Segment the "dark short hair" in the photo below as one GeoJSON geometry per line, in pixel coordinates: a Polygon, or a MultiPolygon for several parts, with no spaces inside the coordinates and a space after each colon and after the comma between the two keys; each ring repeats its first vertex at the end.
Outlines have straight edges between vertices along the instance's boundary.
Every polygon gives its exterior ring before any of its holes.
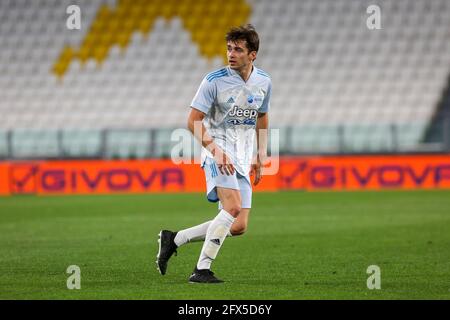
{"type": "Polygon", "coordinates": [[[258,52],[259,48],[259,37],[253,25],[249,24],[237,27],[232,27],[228,33],[227,33],[225,38],[227,42],[230,41],[235,42],[239,40],[245,40],[247,48],[250,52],[254,51],[258,52]]]}

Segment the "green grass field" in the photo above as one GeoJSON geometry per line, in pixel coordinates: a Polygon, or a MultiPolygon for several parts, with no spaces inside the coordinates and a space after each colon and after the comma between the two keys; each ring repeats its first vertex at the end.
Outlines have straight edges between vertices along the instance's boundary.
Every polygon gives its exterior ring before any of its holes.
{"type": "Polygon", "coordinates": [[[255,193],[248,232],[244,236],[227,239],[212,269],[227,283],[216,285],[189,284],[187,280],[198,259],[201,243],[193,243],[180,248],[172,259],[166,276],[159,275],[154,264],[157,248],[157,234],[161,228],[179,229],[203,222],[216,214],[217,205],[208,203],[203,194],[121,195],[113,196],[27,197],[0,198],[0,299],[450,299],[450,192],[445,191],[306,193],[302,192],[255,193]],[[69,265],[78,265],[81,269],[81,290],[68,290],[65,284],[69,275],[65,272],[69,265]],[[381,290],[369,290],[365,284],[369,275],[365,272],[370,265],[378,265],[381,269],[381,290]]]}

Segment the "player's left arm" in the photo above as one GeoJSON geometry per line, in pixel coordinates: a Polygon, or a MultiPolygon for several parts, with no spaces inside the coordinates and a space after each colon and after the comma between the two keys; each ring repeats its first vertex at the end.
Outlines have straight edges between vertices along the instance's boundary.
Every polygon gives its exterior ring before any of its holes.
{"type": "Polygon", "coordinates": [[[252,174],[255,174],[255,178],[254,183],[255,187],[261,180],[262,176],[262,167],[267,157],[267,142],[269,119],[269,112],[259,113],[258,112],[258,116],[256,126],[256,131],[257,153],[256,159],[252,165],[252,174]]]}
{"type": "Polygon", "coordinates": [[[269,118],[270,100],[271,98],[272,84],[270,80],[267,84],[267,90],[263,102],[261,106],[258,110],[258,116],[256,125],[257,147],[257,155],[255,160],[252,165],[252,174],[256,174],[255,175],[254,185],[257,185],[260,181],[262,177],[262,166],[266,163],[267,159],[267,144],[268,134],[269,118]]]}

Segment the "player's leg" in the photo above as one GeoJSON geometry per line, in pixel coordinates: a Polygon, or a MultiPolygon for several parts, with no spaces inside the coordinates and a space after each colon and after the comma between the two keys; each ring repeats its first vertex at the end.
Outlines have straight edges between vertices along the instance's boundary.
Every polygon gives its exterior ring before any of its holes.
{"type": "MultiPolygon", "coordinates": [[[[232,188],[240,188],[241,208],[240,212],[226,236],[229,237],[242,235],[247,229],[252,197],[252,189],[249,177],[236,174],[236,180],[225,178],[229,181],[216,181],[213,173],[218,171],[213,168],[214,163],[209,158],[205,163],[204,170],[207,181],[207,199],[214,202],[219,200],[217,184],[230,186],[232,188]]],[[[167,230],[162,230],[159,235],[159,251],[157,257],[157,264],[159,272],[164,275],[166,271],[168,261],[177,248],[189,242],[204,241],[206,237],[207,231],[213,220],[210,220],[199,225],[186,229],[175,232],[167,230]]],[[[220,212],[224,208],[221,201],[219,205],[220,212]]],[[[224,188],[226,193],[229,188],[224,188]]],[[[233,208],[228,208],[228,210],[233,211],[233,208]]],[[[227,195],[222,196],[225,200],[227,195]]],[[[236,204],[239,200],[235,199],[236,204]]],[[[228,200],[227,203],[233,203],[228,200]]]]}
{"type": "Polygon", "coordinates": [[[236,189],[217,187],[217,193],[223,208],[219,213],[212,221],[209,226],[196,268],[190,278],[190,282],[199,282],[206,283],[221,282],[223,281],[216,279],[210,269],[212,262],[216,257],[225,239],[237,217],[239,216],[241,209],[241,200],[240,191],[236,189]]]}
{"type": "MultiPolygon", "coordinates": [[[[245,177],[237,173],[236,176],[240,191],[241,201],[241,210],[226,237],[242,235],[247,229],[249,212],[250,212],[252,196],[252,189],[249,176],[245,177]]],[[[189,242],[192,242],[204,240],[206,235],[207,230],[212,220],[188,229],[179,231],[174,239],[175,243],[178,247],[189,242]]],[[[217,191],[209,193],[208,197],[215,200],[217,198],[217,191]]],[[[223,209],[222,203],[219,203],[219,210],[223,209]]]]}
{"type": "MultiPolygon", "coordinates": [[[[173,241],[177,248],[186,244],[195,242],[204,241],[206,236],[207,230],[212,221],[211,220],[201,224],[185,229],[175,232],[170,231],[166,230],[162,231],[173,235],[173,241]]],[[[236,219],[226,237],[238,236],[246,232],[248,221],[248,216],[251,209],[241,209],[240,213],[236,219]]]]}
{"type": "MultiPolygon", "coordinates": [[[[212,221],[212,220],[206,222],[196,226],[186,229],[178,231],[175,236],[174,241],[177,247],[179,247],[187,243],[191,242],[200,241],[204,241],[208,229],[212,221]]],[[[211,174],[209,165],[205,167],[205,174],[207,178],[207,182],[208,187],[207,198],[211,201],[215,201],[219,200],[218,192],[216,186],[216,181],[211,177],[209,180],[208,178],[211,174]]],[[[237,235],[241,234],[241,230],[243,223],[247,221],[246,219],[240,219],[239,214],[237,221],[233,225],[232,229],[228,232],[227,237],[234,235],[232,230],[235,230],[237,235]],[[239,225],[234,226],[237,222],[239,225]]],[[[224,209],[221,201],[219,204],[219,212],[224,209]]],[[[238,180],[237,184],[228,186],[236,188],[240,185],[238,180]]]]}
{"type": "MultiPolygon", "coordinates": [[[[174,236],[174,242],[177,247],[190,243],[204,241],[206,236],[207,230],[212,220],[200,224],[186,229],[181,230],[177,232],[173,232],[174,236]]],[[[248,216],[250,211],[249,207],[244,209],[242,209],[232,226],[229,233],[228,232],[227,237],[238,236],[246,232],[248,221],[248,216]]]]}
{"type": "Polygon", "coordinates": [[[237,236],[242,235],[246,232],[248,225],[248,221],[250,210],[249,208],[242,208],[238,216],[232,226],[230,230],[230,235],[234,237],[237,236]]]}
{"type": "MultiPolygon", "coordinates": [[[[174,239],[174,243],[175,243],[177,247],[179,247],[188,243],[198,242],[200,241],[204,241],[206,234],[208,228],[212,220],[203,223],[186,229],[181,230],[175,233],[176,235],[174,239]]],[[[234,234],[231,232],[227,234],[228,238],[234,234]]]]}
{"type": "Polygon", "coordinates": [[[204,244],[200,258],[197,264],[197,269],[210,269],[211,264],[217,255],[225,239],[236,219],[239,215],[241,210],[241,198],[239,190],[217,187],[217,193],[223,208],[213,220],[208,228],[204,244]]]}
{"type": "MultiPolygon", "coordinates": [[[[213,220],[211,220],[201,224],[185,229],[180,230],[176,232],[168,230],[162,230],[159,234],[158,245],[159,243],[159,250],[157,256],[157,265],[158,269],[163,276],[166,273],[168,261],[173,254],[177,255],[177,248],[188,243],[200,241],[204,241],[208,228],[213,220]]],[[[232,236],[229,232],[227,236],[232,236]]]]}
{"type": "Polygon", "coordinates": [[[252,189],[249,176],[245,177],[237,173],[237,178],[239,186],[241,198],[241,210],[233,225],[231,229],[231,234],[234,236],[242,235],[246,232],[248,225],[249,214],[250,212],[252,200],[252,189]]]}
{"type": "MultiPolygon", "coordinates": [[[[166,271],[168,262],[173,253],[176,253],[177,248],[189,242],[198,241],[204,241],[208,229],[212,221],[211,220],[195,226],[175,232],[167,230],[162,230],[159,234],[158,244],[159,242],[159,248],[156,261],[158,270],[164,275],[166,271]]],[[[202,166],[205,175],[207,187],[207,199],[212,202],[217,202],[219,199],[217,194],[216,181],[219,176],[219,171],[213,158],[206,158],[202,166]]],[[[218,182],[225,185],[231,183],[225,177],[221,177],[218,182]]],[[[231,184],[231,187],[238,188],[238,183],[234,180],[235,184],[231,184]]]]}
{"type": "MultiPolygon", "coordinates": [[[[204,240],[208,229],[213,220],[210,220],[199,225],[186,229],[175,232],[167,230],[161,230],[159,234],[158,245],[159,249],[157,255],[157,261],[156,259],[157,268],[163,276],[166,272],[168,262],[172,255],[177,253],[176,249],[181,246],[189,242],[204,240]]],[[[207,189],[207,199],[212,202],[216,202],[219,201],[216,185],[237,189],[239,188],[237,179],[235,175],[231,177],[219,174],[219,171],[213,158],[207,158],[202,167],[205,174],[207,189]]],[[[226,235],[231,236],[230,232],[226,235]]]]}

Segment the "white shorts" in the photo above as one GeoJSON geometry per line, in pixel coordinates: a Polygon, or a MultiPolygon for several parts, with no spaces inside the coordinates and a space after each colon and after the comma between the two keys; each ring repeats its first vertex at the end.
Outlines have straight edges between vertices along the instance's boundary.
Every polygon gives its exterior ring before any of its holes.
{"type": "MultiPolygon", "coordinates": [[[[252,196],[252,189],[249,175],[244,176],[239,173],[235,170],[234,174],[232,175],[221,174],[221,173],[214,159],[207,156],[202,166],[204,171],[206,180],[207,188],[207,199],[211,202],[215,202],[219,201],[219,200],[216,187],[228,188],[238,190],[240,191],[241,199],[241,208],[251,208],[252,196]]],[[[222,209],[222,204],[219,202],[219,209],[222,209]]]]}

